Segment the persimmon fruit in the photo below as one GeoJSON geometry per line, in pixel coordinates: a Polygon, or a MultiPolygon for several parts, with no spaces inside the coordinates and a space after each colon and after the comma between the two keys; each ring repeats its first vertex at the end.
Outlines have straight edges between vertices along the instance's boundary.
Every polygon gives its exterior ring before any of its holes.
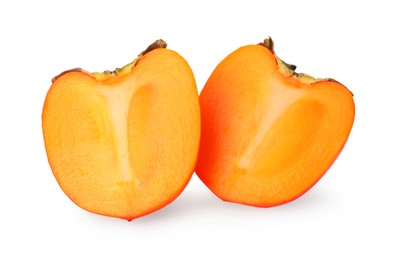
{"type": "Polygon", "coordinates": [[[80,69],[69,70],[54,78],[45,100],[42,115],[42,124],[45,146],[50,166],[55,177],[61,188],[72,201],[83,209],[98,214],[130,220],[155,211],[167,205],[180,194],[192,176],[197,161],[200,133],[200,113],[197,88],[193,73],[187,62],[177,52],[167,49],[164,41],[160,40],[152,44],[131,63],[112,72],[90,73],[80,69]]]}
{"type": "Polygon", "coordinates": [[[225,201],[260,207],[267,207],[279,205],[292,201],[308,191],[326,172],[336,159],[343,148],[351,131],[355,114],[355,107],[352,93],[343,85],[332,79],[317,79],[306,74],[295,72],[295,66],[287,64],[275,55],[273,41],[269,38],[260,44],[240,47],[225,58],[215,69],[206,83],[199,97],[201,112],[201,140],[196,173],[212,192],[225,201]]]}

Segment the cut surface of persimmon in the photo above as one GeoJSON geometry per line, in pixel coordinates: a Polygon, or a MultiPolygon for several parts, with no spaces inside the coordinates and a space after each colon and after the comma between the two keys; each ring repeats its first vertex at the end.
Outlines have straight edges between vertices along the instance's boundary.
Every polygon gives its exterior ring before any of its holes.
{"type": "Polygon", "coordinates": [[[231,53],[216,67],[200,94],[201,120],[202,128],[199,156],[196,172],[200,179],[222,200],[260,207],[276,206],[294,200],[311,188],[325,173],[336,159],[346,143],[354,121],[355,109],[352,93],[343,85],[331,79],[317,79],[305,74],[299,74],[294,71],[296,67],[285,63],[274,54],[272,38],[268,38],[262,44],[244,46],[231,53]]]}
{"type": "Polygon", "coordinates": [[[200,113],[197,88],[193,74],[187,62],[177,53],[167,49],[164,41],[160,40],[148,47],[134,62],[112,72],[91,73],[78,69],[67,71],[54,78],[43,107],[42,122],[45,146],[50,166],[57,181],[62,189],[72,201],[82,208],[94,213],[130,220],[152,212],[165,206],[175,199],[183,190],[192,176],[197,161],[200,133],[200,113]]]}

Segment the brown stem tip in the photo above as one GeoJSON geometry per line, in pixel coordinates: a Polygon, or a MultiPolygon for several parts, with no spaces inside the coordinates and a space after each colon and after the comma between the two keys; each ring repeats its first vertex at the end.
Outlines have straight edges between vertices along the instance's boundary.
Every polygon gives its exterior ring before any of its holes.
{"type": "Polygon", "coordinates": [[[274,42],[270,36],[267,38],[262,42],[257,45],[259,45],[264,47],[268,49],[272,54],[276,56],[276,58],[278,62],[282,62],[284,66],[288,68],[293,74],[297,67],[295,65],[291,64],[289,64],[278,58],[275,54],[274,47],[274,42]]]}
{"type": "Polygon", "coordinates": [[[267,48],[268,49],[274,54],[275,53],[274,50],[274,43],[271,37],[270,36],[267,38],[262,42],[257,45],[260,45],[267,48]]]}
{"type": "Polygon", "coordinates": [[[160,39],[156,41],[150,45],[143,51],[137,56],[140,57],[148,53],[153,50],[160,48],[165,48],[167,47],[167,43],[164,40],[160,39]]]}

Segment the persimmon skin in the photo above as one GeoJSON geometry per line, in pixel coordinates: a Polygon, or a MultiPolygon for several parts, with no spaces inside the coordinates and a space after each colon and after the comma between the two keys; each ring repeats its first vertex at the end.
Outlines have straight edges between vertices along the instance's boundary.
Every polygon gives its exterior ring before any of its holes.
{"type": "Polygon", "coordinates": [[[225,201],[260,207],[271,207],[287,203],[299,197],[315,185],[331,166],[342,150],[349,136],[354,119],[355,109],[351,92],[343,85],[331,79],[316,79],[304,74],[294,73],[294,67],[285,63],[275,55],[272,46],[248,45],[240,48],[228,55],[214,70],[200,94],[200,104],[202,123],[200,149],[196,172],[198,176],[214,194],[225,201]]]}
{"type": "Polygon", "coordinates": [[[148,51],[144,52],[132,63],[113,72],[89,73],[80,69],[69,70],[54,78],[43,107],[42,122],[45,146],[50,166],[58,183],[67,196],[78,206],[95,214],[131,220],[153,212],[169,204],[184,190],[192,175],[197,161],[200,133],[200,115],[197,89],[193,73],[188,64],[178,53],[161,47],[152,48],[148,51]]]}

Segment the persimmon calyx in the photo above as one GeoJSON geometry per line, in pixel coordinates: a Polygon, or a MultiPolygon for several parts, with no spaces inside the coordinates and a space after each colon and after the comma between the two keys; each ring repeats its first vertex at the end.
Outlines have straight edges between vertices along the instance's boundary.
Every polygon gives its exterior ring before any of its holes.
{"type": "Polygon", "coordinates": [[[145,50],[140,53],[137,58],[136,58],[130,63],[126,65],[121,68],[117,68],[113,71],[111,71],[107,70],[101,73],[99,72],[89,73],[92,75],[98,80],[105,80],[112,76],[123,76],[129,73],[133,67],[135,67],[138,63],[142,56],[156,49],[162,48],[166,48],[167,44],[164,40],[160,39],[154,42],[148,46],[145,50]]]}
{"type": "Polygon", "coordinates": [[[82,72],[92,76],[97,80],[101,81],[105,81],[111,77],[118,76],[122,76],[126,75],[130,72],[133,67],[135,67],[141,58],[141,57],[150,52],[156,49],[162,48],[166,48],[167,44],[164,40],[160,39],[154,42],[147,47],[144,51],[140,52],[140,53],[137,58],[136,58],[131,62],[127,64],[121,68],[117,68],[112,71],[110,70],[106,70],[102,72],[89,72],[84,70],[80,68],[76,68],[68,70],[67,70],[52,78],[52,82],[53,82],[58,78],[66,73],[73,72],[82,72]]]}
{"type": "Polygon", "coordinates": [[[284,76],[289,77],[294,77],[298,79],[303,83],[310,84],[310,83],[314,83],[318,81],[327,80],[327,79],[320,78],[316,78],[304,73],[298,73],[295,71],[297,67],[296,65],[291,64],[287,63],[281,59],[275,54],[274,47],[274,43],[271,37],[267,37],[263,42],[258,44],[259,45],[264,47],[268,49],[274,56],[277,62],[280,71],[284,76]]]}

